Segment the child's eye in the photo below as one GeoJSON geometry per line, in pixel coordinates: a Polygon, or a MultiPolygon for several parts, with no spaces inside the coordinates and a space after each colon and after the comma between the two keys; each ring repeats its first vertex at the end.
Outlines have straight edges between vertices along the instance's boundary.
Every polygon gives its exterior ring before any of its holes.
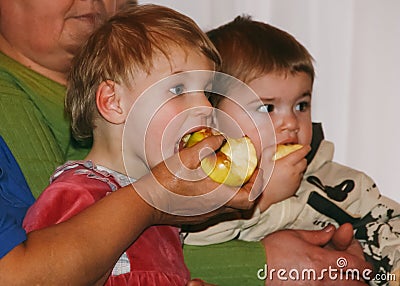
{"type": "Polygon", "coordinates": [[[180,94],[184,93],[184,85],[182,84],[180,84],[176,86],[169,89],[169,91],[175,95],[182,95],[180,94]]]}
{"type": "Polygon", "coordinates": [[[270,104],[264,104],[257,108],[257,111],[262,112],[264,112],[269,113],[274,111],[274,105],[270,104]]]}
{"type": "Polygon", "coordinates": [[[296,111],[306,111],[308,108],[310,104],[307,102],[300,102],[300,103],[296,105],[296,108],[295,106],[296,111]]]}

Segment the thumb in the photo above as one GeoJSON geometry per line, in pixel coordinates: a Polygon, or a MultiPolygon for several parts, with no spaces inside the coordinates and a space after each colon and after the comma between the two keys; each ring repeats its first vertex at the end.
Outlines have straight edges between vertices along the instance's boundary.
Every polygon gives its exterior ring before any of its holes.
{"type": "Polygon", "coordinates": [[[336,250],[344,250],[348,248],[352,241],[353,237],[353,228],[351,224],[349,223],[345,223],[338,228],[334,234],[332,238],[332,242],[336,250]]]}
{"type": "Polygon", "coordinates": [[[335,233],[336,229],[333,225],[328,225],[328,226],[321,230],[297,230],[297,232],[302,238],[304,240],[308,242],[317,246],[323,246],[329,242],[331,240],[335,233]]]}
{"type": "Polygon", "coordinates": [[[218,149],[222,146],[221,145],[225,142],[225,139],[223,135],[214,135],[206,138],[199,142],[190,148],[196,149],[199,154],[199,156],[200,160],[212,154],[218,149]]]}
{"type": "Polygon", "coordinates": [[[225,139],[222,135],[214,135],[206,138],[192,146],[184,149],[179,152],[182,163],[189,169],[195,169],[199,167],[201,160],[210,155],[220,148],[223,143],[225,139]]]}

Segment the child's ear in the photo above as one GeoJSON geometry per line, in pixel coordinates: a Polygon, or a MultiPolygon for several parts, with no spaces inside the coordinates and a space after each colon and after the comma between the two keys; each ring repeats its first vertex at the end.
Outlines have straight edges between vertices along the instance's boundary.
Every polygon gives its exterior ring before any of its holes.
{"type": "Polygon", "coordinates": [[[125,122],[126,116],[123,108],[122,101],[122,96],[116,92],[116,83],[110,80],[108,80],[100,83],[100,84],[96,92],[96,102],[97,108],[102,117],[106,120],[114,124],[121,124],[125,122]]]}

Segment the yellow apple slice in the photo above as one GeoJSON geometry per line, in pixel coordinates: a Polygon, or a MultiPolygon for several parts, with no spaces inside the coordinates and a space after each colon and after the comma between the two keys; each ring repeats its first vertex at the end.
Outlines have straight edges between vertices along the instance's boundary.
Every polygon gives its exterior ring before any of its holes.
{"type": "Polygon", "coordinates": [[[275,161],[280,159],[288,155],[293,152],[302,148],[303,146],[299,144],[289,144],[285,145],[281,144],[278,144],[276,148],[276,152],[273,157],[274,162],[275,161]]]}
{"type": "Polygon", "coordinates": [[[222,183],[231,186],[241,186],[249,180],[257,165],[257,158],[254,146],[249,138],[247,136],[237,139],[228,138],[227,141],[214,156],[208,156],[201,161],[201,166],[204,172],[213,180],[218,183],[222,183]]]}

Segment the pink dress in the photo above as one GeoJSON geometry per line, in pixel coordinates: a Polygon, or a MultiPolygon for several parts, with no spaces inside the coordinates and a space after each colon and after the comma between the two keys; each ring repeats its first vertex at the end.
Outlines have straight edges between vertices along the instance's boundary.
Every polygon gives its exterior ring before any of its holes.
{"type": "MultiPolygon", "coordinates": [[[[29,232],[62,222],[72,217],[113,191],[128,183],[129,179],[125,176],[103,170],[98,166],[94,166],[91,161],[71,161],[57,169],[50,184],[27,213],[23,225],[26,231],[29,232]],[[128,180],[121,183],[121,176],[128,180]]],[[[116,264],[106,284],[107,286],[116,285],[185,285],[191,277],[184,261],[181,241],[179,235],[179,229],[171,226],[153,226],[145,230],[139,238],[129,247],[116,264]]]]}

